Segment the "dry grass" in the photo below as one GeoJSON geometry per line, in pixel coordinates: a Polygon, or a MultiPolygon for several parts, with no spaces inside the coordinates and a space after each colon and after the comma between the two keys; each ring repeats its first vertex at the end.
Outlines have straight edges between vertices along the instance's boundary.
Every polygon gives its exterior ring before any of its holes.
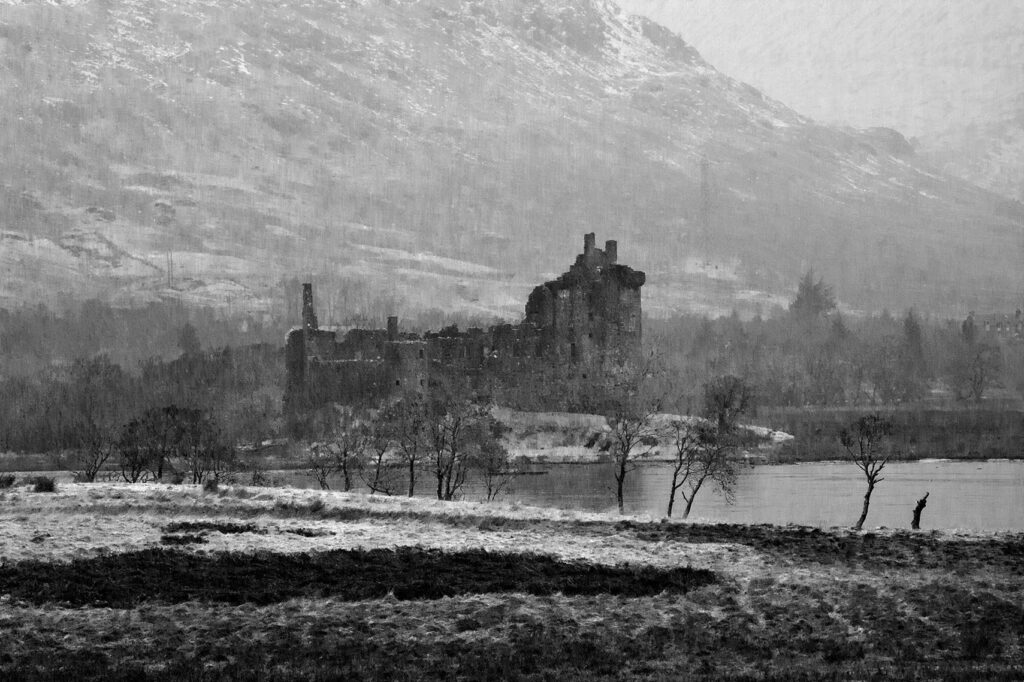
{"type": "MultiPolygon", "coordinates": [[[[17,489],[0,492],[0,572],[42,560],[40,569],[22,574],[43,576],[52,562],[102,562],[108,575],[140,552],[171,552],[162,578],[181,588],[171,564],[266,566],[279,582],[302,572],[271,567],[332,561],[345,551],[364,558],[393,550],[437,559],[406,602],[393,598],[324,591],[266,592],[261,607],[237,592],[252,580],[225,581],[223,604],[195,598],[168,605],[157,588],[124,609],[61,606],[46,598],[28,599],[23,582],[0,593],[0,677],[130,679],[316,679],[496,679],[676,679],[1020,679],[1024,672],[1024,535],[831,531],[794,527],[685,524],[542,509],[312,491],[226,488],[205,495],[198,486],[64,484],[45,497],[17,489]],[[473,574],[460,557],[503,556],[528,569],[527,552],[550,557],[537,564],[608,567],[624,563],[657,573],[687,565],[713,571],[717,582],[688,592],[626,597],[608,593],[571,596],[572,586],[532,595],[513,583],[485,586],[486,594],[430,591],[473,574]],[[201,537],[204,542],[157,549],[168,535],[201,537]]],[[[373,585],[373,558],[361,570],[373,585]]]]}

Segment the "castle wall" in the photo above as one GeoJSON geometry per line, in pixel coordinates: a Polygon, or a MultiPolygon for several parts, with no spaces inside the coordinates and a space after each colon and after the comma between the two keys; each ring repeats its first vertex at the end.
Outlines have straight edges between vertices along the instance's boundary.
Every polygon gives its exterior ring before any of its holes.
{"type": "Polygon", "coordinates": [[[596,247],[593,233],[584,238],[584,251],[564,275],[536,287],[527,301],[524,322],[463,331],[451,328],[419,335],[400,333],[397,318],[389,318],[386,330],[350,329],[340,341],[334,331],[317,329],[311,287],[303,286],[303,327],[289,333],[286,352],[288,375],[286,403],[294,407],[332,402],[356,402],[381,399],[403,391],[428,391],[431,385],[456,379],[488,393],[503,404],[533,409],[572,409],[612,388],[617,371],[641,358],[641,290],[645,275],[617,263],[617,243],[609,240],[603,250],[596,247]]]}

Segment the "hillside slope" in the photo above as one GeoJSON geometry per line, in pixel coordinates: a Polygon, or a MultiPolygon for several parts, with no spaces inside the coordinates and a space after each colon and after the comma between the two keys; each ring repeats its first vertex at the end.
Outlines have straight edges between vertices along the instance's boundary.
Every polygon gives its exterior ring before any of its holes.
{"type": "Polygon", "coordinates": [[[703,55],[723,71],[752,84],[818,121],[862,127],[889,126],[915,140],[921,153],[949,173],[1016,200],[1024,200],[1024,69],[1024,0],[896,2],[877,0],[827,4],[813,0],[778,0],[770,4],[736,0],[620,0],[625,9],[647,16],[685,35],[703,55]]]}
{"type": "Polygon", "coordinates": [[[994,119],[981,124],[958,125],[920,139],[919,150],[922,156],[949,174],[966,179],[993,192],[1024,202],[1024,93],[1019,111],[1015,116],[1000,120],[994,119]]]}
{"type": "Polygon", "coordinates": [[[588,230],[620,241],[620,259],[648,271],[647,310],[761,308],[785,301],[802,270],[813,265],[849,306],[868,308],[916,306],[947,312],[1013,305],[1022,289],[1022,207],[935,172],[918,161],[902,136],[887,130],[860,132],[820,126],[712,68],[683,40],[652,22],[627,15],[603,0],[423,0],[291,0],[281,3],[199,0],[100,0],[56,5],[32,2],[0,6],[0,194],[0,304],[96,295],[132,303],[168,296],[195,303],[274,311],[294,277],[316,280],[326,322],[348,313],[408,312],[433,307],[515,316],[533,283],[565,268],[588,230]]]}

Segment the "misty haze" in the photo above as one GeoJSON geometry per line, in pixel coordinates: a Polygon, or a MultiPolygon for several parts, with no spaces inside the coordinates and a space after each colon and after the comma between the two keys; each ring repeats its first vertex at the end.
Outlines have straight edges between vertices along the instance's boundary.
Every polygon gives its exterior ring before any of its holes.
{"type": "Polygon", "coordinates": [[[236,0],[0,0],[0,678],[16,680],[592,679],[596,680],[1024,679],[1024,70],[1024,0],[823,3],[810,0],[236,0]]]}

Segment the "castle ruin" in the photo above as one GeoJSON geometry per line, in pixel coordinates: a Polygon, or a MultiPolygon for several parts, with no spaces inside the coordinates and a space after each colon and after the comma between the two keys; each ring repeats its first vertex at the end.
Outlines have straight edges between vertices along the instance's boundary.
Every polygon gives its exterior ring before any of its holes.
{"type": "Polygon", "coordinates": [[[617,262],[617,242],[608,240],[603,250],[596,247],[593,232],[584,237],[584,250],[565,274],[534,289],[527,300],[523,322],[459,331],[455,326],[422,334],[400,332],[397,317],[389,317],[386,330],[351,329],[339,340],[337,332],[318,328],[311,283],[302,284],[302,326],[289,332],[286,349],[287,377],[285,405],[294,410],[335,402],[349,404],[376,402],[405,391],[426,392],[443,381],[460,380],[500,403],[521,409],[573,410],[592,409],[615,387],[626,371],[640,363],[642,334],[641,291],[646,275],[617,262]]]}

